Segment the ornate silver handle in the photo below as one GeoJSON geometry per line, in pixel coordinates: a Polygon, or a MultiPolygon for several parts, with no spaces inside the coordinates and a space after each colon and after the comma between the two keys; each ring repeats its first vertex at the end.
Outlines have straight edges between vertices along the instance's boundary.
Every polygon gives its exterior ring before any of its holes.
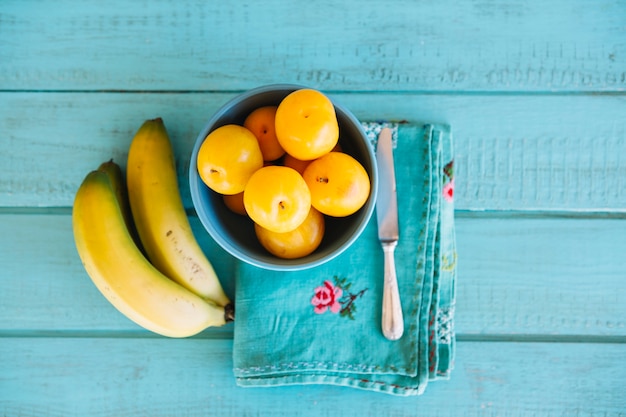
{"type": "Polygon", "coordinates": [[[382,331],[385,337],[390,340],[397,340],[402,336],[404,329],[403,316],[400,299],[395,267],[394,252],[398,241],[382,242],[382,247],[384,254],[384,282],[383,295],[382,318],[382,331]]]}

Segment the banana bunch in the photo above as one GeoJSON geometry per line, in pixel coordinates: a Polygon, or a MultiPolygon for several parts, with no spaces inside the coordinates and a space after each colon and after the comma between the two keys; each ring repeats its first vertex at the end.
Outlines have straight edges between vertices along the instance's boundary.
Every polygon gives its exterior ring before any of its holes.
{"type": "Polygon", "coordinates": [[[211,264],[199,246],[192,232],[179,192],[173,150],[163,122],[159,118],[144,122],[134,137],[129,152],[125,185],[121,168],[112,161],[105,162],[85,177],[76,194],[72,213],[73,229],[76,247],[86,271],[100,292],[122,313],[139,325],[160,335],[171,337],[189,337],[209,327],[220,326],[234,319],[233,305],[225,293],[211,264]]]}

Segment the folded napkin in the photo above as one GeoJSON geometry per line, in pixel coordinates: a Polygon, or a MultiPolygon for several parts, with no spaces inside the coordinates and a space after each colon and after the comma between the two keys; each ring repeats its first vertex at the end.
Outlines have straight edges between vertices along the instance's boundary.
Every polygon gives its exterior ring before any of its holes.
{"type": "Polygon", "coordinates": [[[453,198],[454,180],[452,138],[448,126],[377,122],[362,123],[374,147],[382,126],[392,127],[399,213],[400,237],[395,254],[397,274],[406,330],[401,340],[389,341],[383,336],[380,325],[383,287],[383,254],[377,235],[377,223],[375,214],[358,240],[341,255],[325,264],[305,271],[285,272],[261,270],[243,262],[236,266],[236,316],[233,351],[234,369],[237,384],[241,386],[276,386],[296,384],[333,384],[405,396],[422,394],[429,381],[448,378],[453,367],[455,348],[454,325],[456,259],[453,198]]]}

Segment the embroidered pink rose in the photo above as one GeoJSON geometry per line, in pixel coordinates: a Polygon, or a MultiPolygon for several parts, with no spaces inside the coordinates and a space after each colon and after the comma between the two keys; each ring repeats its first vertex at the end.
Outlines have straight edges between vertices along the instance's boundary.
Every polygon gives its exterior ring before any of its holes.
{"type": "Polygon", "coordinates": [[[332,313],[338,313],[340,317],[348,318],[354,320],[357,309],[356,300],[361,299],[368,289],[366,288],[354,293],[350,291],[352,283],[348,282],[347,278],[340,278],[334,275],[334,283],[329,280],[324,281],[324,285],[315,288],[313,297],[310,302],[314,307],[314,311],[317,315],[326,312],[329,308],[332,313]]]}
{"type": "Polygon", "coordinates": [[[447,202],[452,202],[454,198],[454,179],[451,179],[450,181],[446,183],[443,189],[443,196],[447,202]]]}
{"type": "Polygon", "coordinates": [[[446,164],[443,169],[443,175],[444,173],[443,182],[443,191],[442,193],[444,198],[447,202],[452,203],[454,199],[454,160],[452,160],[446,164]]]}
{"type": "Polygon", "coordinates": [[[326,312],[329,308],[332,313],[338,313],[341,309],[341,305],[339,301],[343,293],[342,289],[334,285],[331,281],[326,280],[323,286],[320,286],[315,289],[315,294],[310,303],[315,307],[314,312],[320,314],[326,312]]]}

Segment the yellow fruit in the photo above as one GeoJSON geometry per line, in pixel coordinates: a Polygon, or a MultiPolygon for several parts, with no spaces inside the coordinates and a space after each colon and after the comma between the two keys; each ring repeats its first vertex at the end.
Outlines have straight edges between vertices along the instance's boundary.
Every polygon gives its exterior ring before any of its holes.
{"type": "Polygon", "coordinates": [[[302,175],[304,171],[311,161],[303,161],[298,159],[294,157],[289,154],[285,154],[283,161],[283,165],[294,169],[300,173],[302,175]]]}
{"type": "Polygon", "coordinates": [[[241,126],[230,124],[217,128],[208,135],[200,147],[197,157],[197,165],[199,174],[204,183],[213,190],[222,194],[236,194],[243,191],[248,180],[253,173],[263,166],[263,156],[256,136],[249,130],[241,126]]]}
{"type": "Polygon", "coordinates": [[[109,177],[122,211],[126,224],[133,239],[139,248],[143,250],[139,236],[135,226],[128,198],[128,191],[125,177],[120,166],[111,159],[111,160],[102,163],[97,169],[106,173],[109,177]]]}
{"type": "Polygon", "coordinates": [[[308,215],[302,224],[292,231],[283,233],[278,233],[270,231],[255,223],[255,232],[258,239],[262,246],[269,252],[276,256],[286,259],[294,259],[303,257],[310,254],[317,249],[321,242],[324,235],[325,227],[324,216],[318,211],[315,208],[311,207],[308,215]]]}
{"type": "Polygon", "coordinates": [[[364,205],[370,193],[370,179],[364,167],[350,155],[339,152],[330,152],[309,164],[303,173],[303,177],[311,193],[311,204],[318,210],[324,214],[335,217],[344,217],[354,213],[364,205]]]}
{"type": "Polygon", "coordinates": [[[311,199],[309,188],[300,174],[296,171],[290,168],[282,166],[266,166],[255,172],[249,180],[244,191],[244,204],[246,212],[253,221],[263,227],[273,232],[282,233],[294,230],[304,221],[308,214],[311,204],[311,199]]]}
{"type": "Polygon", "coordinates": [[[273,161],[281,157],[285,153],[276,136],[275,127],[275,118],[277,106],[265,106],[256,109],[248,115],[244,122],[243,126],[251,131],[257,137],[264,161],[273,161]]]}
{"type": "Polygon", "coordinates": [[[144,249],[150,262],[165,275],[202,297],[224,306],[231,303],[224,291],[212,265],[195,238],[184,207],[179,189],[174,155],[170,139],[162,119],[158,118],[145,121],[134,136],[129,150],[127,164],[127,186],[131,209],[136,227],[144,249]]]}
{"type": "Polygon", "coordinates": [[[188,337],[194,335],[211,326],[223,326],[231,314],[223,307],[207,301],[165,276],[150,263],[139,250],[129,232],[109,177],[102,171],[93,171],[85,177],[76,194],[72,212],[72,222],[76,248],[88,275],[105,298],[124,315],[139,325],[158,334],[170,337],[188,337]]]}
{"type": "Polygon", "coordinates": [[[286,152],[296,158],[304,161],[316,159],[332,150],[338,142],[339,132],[338,124],[334,107],[329,98],[319,91],[311,89],[300,89],[291,93],[280,102],[276,113],[275,124],[278,141],[286,152]]]}
{"type": "Polygon", "coordinates": [[[245,207],[243,201],[243,192],[235,194],[225,195],[222,196],[225,205],[233,212],[240,215],[246,215],[245,207]]]}

